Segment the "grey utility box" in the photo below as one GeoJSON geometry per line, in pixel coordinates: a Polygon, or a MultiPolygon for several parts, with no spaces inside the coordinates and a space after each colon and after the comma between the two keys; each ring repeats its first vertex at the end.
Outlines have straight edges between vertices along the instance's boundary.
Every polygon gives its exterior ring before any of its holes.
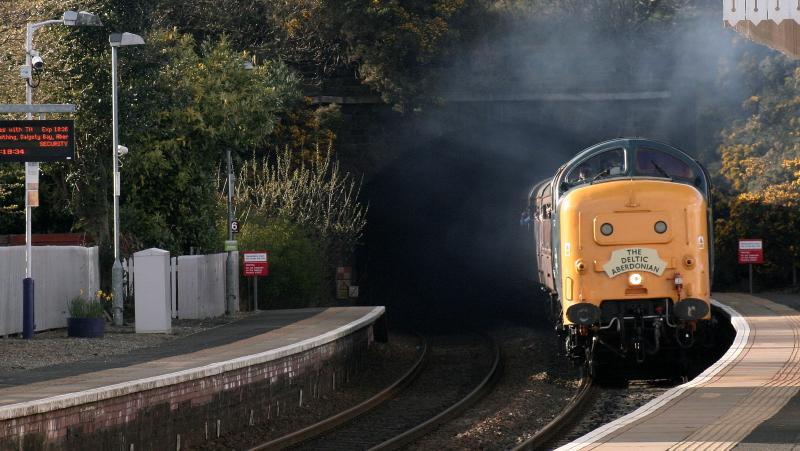
{"type": "Polygon", "coordinates": [[[171,323],[170,252],[162,249],[151,248],[133,254],[134,262],[135,318],[135,325],[136,333],[171,333],[171,323]]]}

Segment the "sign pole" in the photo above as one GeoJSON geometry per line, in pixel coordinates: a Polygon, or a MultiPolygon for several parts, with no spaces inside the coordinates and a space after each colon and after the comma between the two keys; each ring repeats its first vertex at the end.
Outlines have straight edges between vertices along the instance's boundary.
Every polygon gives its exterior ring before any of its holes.
{"type": "Polygon", "coordinates": [[[749,293],[752,294],[753,294],[753,264],[751,263],[747,266],[749,266],[749,293]]]}
{"type": "Polygon", "coordinates": [[[252,311],[256,312],[257,310],[258,312],[258,277],[253,277],[253,306],[252,311]]]}

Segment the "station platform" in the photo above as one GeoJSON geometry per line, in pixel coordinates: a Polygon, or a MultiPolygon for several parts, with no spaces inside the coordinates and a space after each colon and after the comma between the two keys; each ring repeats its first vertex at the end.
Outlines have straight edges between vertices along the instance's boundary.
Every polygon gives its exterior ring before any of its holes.
{"type": "Polygon", "coordinates": [[[780,304],[764,298],[743,294],[717,293],[714,302],[729,314],[736,333],[732,346],[721,359],[692,381],[672,389],[633,412],[595,430],[558,450],[614,450],[627,449],[650,450],[682,449],[689,450],[787,450],[800,448],[800,312],[790,307],[792,300],[780,304]]]}
{"type": "Polygon", "coordinates": [[[253,425],[303,404],[303,396],[306,400],[333,390],[357,368],[360,356],[374,339],[376,326],[385,312],[384,307],[341,307],[336,308],[265,311],[228,324],[174,340],[153,348],[142,348],[126,354],[0,375],[0,449],[76,449],[140,449],[179,449],[195,445],[243,425],[253,425]]]}

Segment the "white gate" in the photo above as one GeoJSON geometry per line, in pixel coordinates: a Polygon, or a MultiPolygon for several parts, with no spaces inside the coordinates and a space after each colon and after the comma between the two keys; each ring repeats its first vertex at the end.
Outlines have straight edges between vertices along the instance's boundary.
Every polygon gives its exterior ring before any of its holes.
{"type": "MultiPolygon", "coordinates": [[[[220,316],[226,312],[225,295],[225,277],[226,253],[204,255],[189,255],[170,258],[170,274],[169,278],[172,310],[172,318],[199,319],[220,316]]],[[[135,295],[133,288],[136,275],[136,261],[132,258],[123,261],[123,267],[127,273],[126,294],[126,300],[135,295]]],[[[236,280],[235,290],[238,290],[238,280],[236,280]]]]}

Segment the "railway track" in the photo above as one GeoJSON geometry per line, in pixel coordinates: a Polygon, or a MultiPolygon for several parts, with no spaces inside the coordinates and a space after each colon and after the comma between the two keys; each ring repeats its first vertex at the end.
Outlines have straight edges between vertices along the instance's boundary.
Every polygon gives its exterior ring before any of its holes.
{"type": "Polygon", "coordinates": [[[555,440],[558,433],[574,427],[576,423],[580,421],[587,405],[590,404],[596,391],[595,385],[589,376],[584,376],[581,380],[576,394],[562,412],[530,438],[513,449],[515,451],[544,449],[547,444],[551,443],[555,440]]]}
{"type": "Polygon", "coordinates": [[[489,391],[498,377],[500,369],[500,347],[490,337],[473,333],[463,333],[427,339],[423,351],[412,368],[388,388],[365,402],[348,410],[302,430],[257,446],[251,450],[282,449],[287,448],[317,450],[356,450],[360,449],[383,450],[396,449],[412,442],[444,423],[456,417],[489,391]]]}

